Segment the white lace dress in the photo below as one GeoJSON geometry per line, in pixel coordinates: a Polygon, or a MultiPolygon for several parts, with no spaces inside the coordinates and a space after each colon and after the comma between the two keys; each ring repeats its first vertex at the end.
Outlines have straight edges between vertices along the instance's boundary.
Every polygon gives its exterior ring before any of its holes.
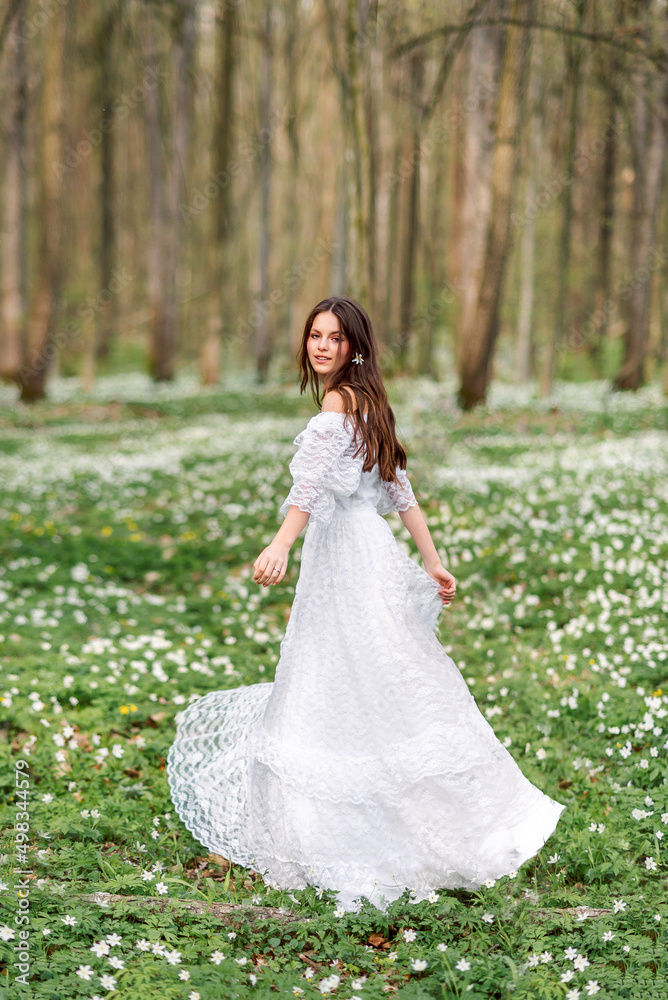
{"type": "Polygon", "coordinates": [[[382,482],[377,466],[364,473],[344,414],[326,411],[316,414],[293,442],[299,447],[289,466],[295,482],[279,511],[284,517],[292,503],[311,513],[303,541],[299,578],[273,682],[208,693],[177,715],[177,734],[168,754],[167,771],[174,808],[194,837],[210,850],[262,874],[270,885],[299,890],[308,884],[339,891],[339,904],[354,911],[364,895],[382,909],[409,887],[416,903],[438,888],[473,888],[515,870],[538,851],[555,827],[564,806],[544,794],[525,777],[480,711],[461,673],[433,633],[442,607],[438,583],[400,548],[382,515],[417,503],[405,471],[398,470],[401,484],[382,482]]]}

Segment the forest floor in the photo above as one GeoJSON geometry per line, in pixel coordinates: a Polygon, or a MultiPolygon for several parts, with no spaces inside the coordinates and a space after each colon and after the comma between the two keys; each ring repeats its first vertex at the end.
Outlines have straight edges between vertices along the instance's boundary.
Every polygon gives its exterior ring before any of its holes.
{"type": "MultiPolygon", "coordinates": [[[[279,527],[278,508],[288,491],[293,438],[317,408],[292,388],[237,385],[201,392],[191,383],[151,389],[141,380],[101,382],[94,398],[80,397],[65,380],[54,386],[52,401],[22,408],[0,392],[0,772],[3,838],[0,848],[0,996],[46,999],[209,1000],[281,995],[342,998],[534,998],[663,1000],[668,994],[668,900],[664,838],[668,838],[668,410],[657,389],[609,396],[601,384],[561,385],[547,402],[513,386],[495,388],[487,407],[466,415],[454,407],[451,386],[397,379],[388,387],[411,477],[442,558],[458,578],[458,598],[440,617],[437,633],[497,734],[532,783],[568,807],[544,847],[517,872],[475,892],[441,890],[419,905],[400,899],[384,914],[367,903],[358,914],[341,913],[333,893],[277,891],[259,876],[208,853],[182,825],[170,801],[165,765],[178,711],[194,694],[272,680],[297,578],[301,540],[296,541],[283,585],[264,589],[252,582],[252,563],[279,527]]],[[[405,551],[420,558],[397,514],[388,520],[405,551]]]]}

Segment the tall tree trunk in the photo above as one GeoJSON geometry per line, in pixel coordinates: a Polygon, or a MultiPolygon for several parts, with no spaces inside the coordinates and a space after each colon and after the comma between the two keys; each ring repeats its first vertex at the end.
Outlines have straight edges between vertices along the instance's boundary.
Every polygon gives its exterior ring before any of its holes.
{"type": "Polygon", "coordinates": [[[526,179],[524,204],[525,208],[520,251],[520,289],[517,328],[516,363],[519,382],[525,383],[533,376],[533,334],[535,267],[535,204],[540,178],[543,141],[543,49],[541,35],[537,33],[531,41],[532,51],[530,71],[529,99],[531,110],[529,129],[529,164],[526,179]]]}
{"type": "Polygon", "coordinates": [[[144,102],[149,150],[151,230],[148,245],[148,293],[150,316],[148,359],[149,371],[155,381],[171,380],[174,373],[175,331],[170,321],[174,313],[167,298],[175,295],[174,288],[167,288],[167,247],[171,236],[168,215],[163,139],[165,124],[164,97],[161,77],[162,73],[156,35],[156,12],[151,4],[145,4],[142,40],[145,63],[156,85],[147,90],[144,102]]]}
{"type": "Polygon", "coordinates": [[[143,39],[145,60],[155,85],[146,89],[145,105],[148,133],[151,180],[151,231],[148,261],[148,284],[151,315],[150,324],[149,367],[151,374],[156,381],[172,380],[174,373],[177,340],[178,304],[177,292],[182,243],[182,225],[179,212],[179,202],[185,200],[185,176],[188,165],[193,99],[193,65],[196,37],[196,0],[179,0],[174,9],[174,36],[172,44],[173,124],[171,131],[167,124],[164,89],[159,81],[162,76],[156,34],[155,12],[150,4],[146,6],[143,39]]]}
{"type": "Polygon", "coordinates": [[[48,371],[57,352],[55,329],[57,305],[63,276],[62,253],[62,172],[54,167],[63,162],[63,73],[65,64],[66,12],[64,8],[55,7],[49,23],[49,30],[43,34],[43,48],[38,179],[39,187],[39,222],[40,232],[33,292],[28,322],[26,349],[19,373],[21,400],[29,402],[44,398],[48,371]]]}
{"type": "Polygon", "coordinates": [[[215,22],[214,87],[213,96],[213,137],[211,151],[212,173],[221,180],[211,215],[213,230],[211,241],[211,260],[210,273],[214,276],[209,308],[208,332],[201,349],[200,367],[203,384],[214,384],[219,381],[222,347],[227,333],[233,326],[230,256],[228,252],[234,229],[231,194],[232,186],[229,182],[234,140],[234,78],[237,60],[236,44],[237,8],[235,4],[216,5],[215,22]]]}
{"type": "MultiPolygon", "coordinates": [[[[115,218],[116,210],[114,98],[117,92],[115,39],[119,15],[117,0],[111,0],[110,6],[102,6],[96,42],[97,60],[99,67],[98,87],[98,103],[102,111],[104,126],[101,130],[100,155],[101,166],[99,196],[101,223],[99,254],[99,277],[101,289],[110,289],[116,257],[116,239],[115,218]]],[[[95,355],[98,360],[108,357],[116,325],[116,296],[111,296],[100,308],[95,341],[95,355]]]]}
{"type": "Polygon", "coordinates": [[[472,33],[468,49],[467,93],[462,105],[468,113],[456,115],[456,128],[460,140],[457,144],[458,159],[455,165],[452,213],[455,219],[455,232],[459,237],[456,268],[453,274],[453,285],[461,291],[455,345],[456,364],[460,371],[464,347],[464,332],[469,330],[473,322],[482,275],[486,236],[489,226],[491,206],[491,175],[495,117],[497,108],[504,34],[502,29],[483,27],[472,33]]]}
{"type": "Polygon", "coordinates": [[[399,319],[399,330],[397,363],[400,369],[406,369],[408,359],[408,347],[410,335],[410,326],[415,296],[414,270],[419,232],[419,219],[418,210],[420,193],[419,189],[421,148],[420,98],[424,75],[424,60],[422,50],[412,54],[409,61],[410,93],[410,117],[413,123],[406,146],[410,165],[410,171],[405,184],[406,191],[405,218],[400,287],[401,289],[399,319]]]}
{"type": "MultiPolygon", "coordinates": [[[[349,66],[344,66],[340,58],[339,45],[337,34],[337,19],[332,0],[324,0],[327,27],[334,71],[339,83],[341,94],[342,140],[337,183],[337,204],[335,224],[337,231],[343,238],[332,267],[332,294],[344,295],[349,293],[348,284],[348,267],[350,234],[348,230],[350,214],[349,201],[349,184],[350,162],[354,155],[351,145],[355,134],[351,124],[351,113],[352,99],[349,66]]],[[[351,0],[346,0],[346,32],[350,13],[351,0]]],[[[350,41],[346,36],[345,48],[350,47],[350,41]]]]}
{"type": "MultiPolygon", "coordinates": [[[[286,272],[292,275],[297,256],[299,241],[301,216],[298,195],[298,184],[301,172],[300,165],[299,114],[297,90],[299,60],[297,51],[300,33],[300,13],[301,5],[299,0],[287,0],[287,24],[284,51],[284,62],[286,77],[286,99],[288,118],[286,125],[290,156],[290,164],[286,183],[287,189],[285,201],[285,230],[287,237],[287,251],[286,272]]],[[[287,294],[282,327],[285,331],[290,344],[294,318],[294,295],[287,294]]]]}
{"type": "Polygon", "coordinates": [[[386,55],[400,40],[401,25],[398,18],[389,18],[386,23],[386,37],[383,44],[381,91],[392,99],[379,102],[380,134],[387,132],[388,137],[386,143],[390,169],[381,175],[378,193],[382,214],[381,221],[383,237],[380,246],[382,257],[382,273],[379,292],[379,313],[377,327],[382,334],[380,338],[384,374],[389,376],[393,373],[397,348],[399,299],[397,294],[399,281],[400,201],[400,176],[403,139],[396,115],[389,113],[389,109],[401,103],[405,81],[405,75],[397,64],[386,55]]]}
{"type": "MultiPolygon", "coordinates": [[[[273,347],[271,333],[269,292],[270,284],[271,229],[270,225],[272,169],[271,149],[270,138],[261,145],[259,159],[261,202],[260,227],[260,317],[256,329],[255,346],[257,382],[263,384],[268,380],[269,368],[273,347]]],[[[265,0],[264,9],[264,22],[262,42],[260,111],[261,126],[266,136],[271,136],[271,102],[273,82],[273,5],[271,0],[265,0]]]]}
{"type": "MultiPolygon", "coordinates": [[[[634,175],[629,257],[631,277],[627,293],[621,295],[625,326],[623,362],[611,385],[614,390],[635,390],[644,384],[649,310],[651,299],[652,254],[654,250],[658,209],[664,181],[668,135],[668,74],[664,66],[654,71],[653,79],[647,64],[639,62],[634,77],[634,103],[631,134],[634,175]]],[[[664,50],[666,43],[666,30],[664,26],[661,34],[664,50]]],[[[652,12],[642,12],[647,18],[652,12]]]]}
{"type": "Polygon", "coordinates": [[[168,214],[172,234],[167,255],[167,282],[173,293],[168,297],[168,323],[172,331],[171,340],[176,351],[178,330],[180,321],[187,327],[188,315],[182,315],[183,310],[180,293],[184,286],[182,268],[183,263],[184,223],[179,207],[187,198],[187,179],[190,175],[194,108],[195,76],[195,57],[197,42],[197,18],[198,0],[177,0],[175,7],[175,19],[173,27],[172,62],[172,79],[173,129],[171,134],[170,167],[167,184],[168,214]]]}
{"type": "MultiPolygon", "coordinates": [[[[544,398],[550,394],[556,373],[559,352],[563,338],[569,284],[572,235],[573,205],[573,183],[563,185],[561,196],[561,231],[558,250],[558,287],[554,323],[547,347],[541,382],[541,394],[544,398]]],[[[566,170],[572,171],[576,156],[579,120],[579,108],[582,56],[582,44],[578,38],[568,40],[568,74],[570,82],[570,99],[568,117],[568,135],[566,151],[566,170]]],[[[576,0],[576,28],[581,29],[586,14],[587,0],[576,0]]]]}
{"type": "MultiPolygon", "coordinates": [[[[214,171],[226,173],[229,169],[232,156],[234,135],[233,125],[234,109],[234,76],[236,65],[236,42],[237,10],[235,4],[226,3],[216,7],[215,36],[215,55],[213,113],[213,141],[212,146],[214,171]]],[[[230,230],[230,185],[225,183],[214,203],[215,234],[219,249],[223,247],[230,230]]]]}
{"type": "Polygon", "coordinates": [[[532,20],[533,0],[511,0],[511,23],[507,26],[503,57],[492,162],[491,209],[485,247],[484,263],[472,323],[464,332],[458,401],[465,410],[486,399],[491,360],[499,327],[499,306],[505,270],[510,248],[510,223],[520,129],[523,90],[526,73],[528,29],[515,22],[532,20]]]}
{"type": "MultiPolygon", "coordinates": [[[[384,315],[385,342],[388,352],[388,356],[385,366],[388,375],[394,370],[394,359],[398,336],[398,327],[395,310],[396,288],[396,275],[399,257],[398,252],[399,230],[399,184],[392,181],[390,185],[388,208],[388,234],[386,243],[385,266],[385,298],[384,315]]],[[[397,178],[400,170],[402,146],[400,136],[394,138],[391,178],[397,178]]]]}
{"type": "Polygon", "coordinates": [[[442,155],[435,155],[431,161],[433,172],[433,182],[426,192],[430,209],[427,213],[422,242],[424,253],[424,265],[428,308],[423,312],[419,313],[416,328],[417,340],[417,373],[438,380],[434,351],[436,326],[443,323],[442,307],[446,304],[445,294],[449,295],[445,285],[445,271],[443,255],[441,249],[446,243],[443,222],[443,217],[445,202],[446,158],[442,155]]]}
{"type": "Polygon", "coordinates": [[[617,139],[616,126],[617,107],[615,94],[609,93],[607,105],[608,135],[604,150],[600,181],[601,203],[594,284],[594,302],[593,327],[587,347],[596,372],[600,377],[603,373],[603,346],[608,334],[609,322],[609,310],[607,306],[611,294],[612,254],[614,219],[615,178],[617,154],[617,139]]]}
{"type": "Polygon", "coordinates": [[[16,382],[24,351],[25,321],[26,225],[26,180],[25,157],[27,102],[27,71],[23,30],[23,0],[19,1],[14,17],[14,32],[10,35],[9,96],[9,125],[4,183],[4,239],[0,240],[0,378],[16,382]]]}
{"type": "Polygon", "coordinates": [[[368,265],[365,252],[365,237],[368,227],[365,210],[364,164],[366,157],[365,141],[367,137],[364,126],[364,112],[362,96],[362,85],[365,61],[368,57],[368,45],[356,45],[357,39],[362,38],[367,27],[371,0],[347,0],[346,32],[347,74],[350,82],[347,91],[346,120],[348,135],[348,147],[352,153],[352,166],[354,182],[353,220],[353,244],[352,253],[355,264],[351,294],[362,302],[367,301],[368,289],[368,265]]]}
{"type": "MultiPolygon", "coordinates": [[[[379,324],[381,295],[379,284],[378,237],[378,173],[381,156],[379,145],[379,109],[383,98],[380,83],[382,76],[382,53],[377,45],[377,30],[369,42],[369,57],[366,64],[367,70],[363,96],[365,136],[367,155],[367,202],[364,253],[367,276],[366,284],[369,304],[368,310],[374,324],[379,324]]],[[[374,18],[378,5],[374,4],[374,18]]]]}
{"type": "MultiPolygon", "coordinates": [[[[450,203],[448,207],[450,222],[447,252],[447,269],[450,285],[459,296],[463,286],[463,271],[464,261],[461,251],[464,247],[465,235],[463,208],[465,204],[465,198],[467,178],[467,163],[465,149],[467,122],[466,117],[458,113],[451,124],[452,146],[452,178],[450,203]]],[[[469,84],[470,68],[469,54],[474,40],[461,52],[457,64],[459,71],[455,75],[455,84],[452,97],[455,109],[463,106],[469,84]]],[[[478,29],[473,38],[479,36],[486,29],[478,29]]],[[[457,354],[457,340],[455,336],[454,347],[457,354]]]]}

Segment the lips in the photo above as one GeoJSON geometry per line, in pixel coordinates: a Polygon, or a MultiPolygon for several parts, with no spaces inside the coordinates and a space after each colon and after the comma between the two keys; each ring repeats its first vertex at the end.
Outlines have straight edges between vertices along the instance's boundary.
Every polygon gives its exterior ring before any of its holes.
{"type": "Polygon", "coordinates": [[[321,362],[326,362],[330,360],[329,358],[321,357],[317,356],[316,355],[315,360],[321,362]]]}

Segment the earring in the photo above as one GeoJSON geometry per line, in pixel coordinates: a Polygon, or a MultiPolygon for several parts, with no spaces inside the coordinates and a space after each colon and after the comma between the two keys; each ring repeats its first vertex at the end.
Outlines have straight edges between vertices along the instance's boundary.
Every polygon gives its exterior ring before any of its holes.
{"type": "Polygon", "coordinates": [[[359,352],[356,352],[355,356],[353,357],[352,361],[357,364],[363,363],[364,359],[359,352]]]}

